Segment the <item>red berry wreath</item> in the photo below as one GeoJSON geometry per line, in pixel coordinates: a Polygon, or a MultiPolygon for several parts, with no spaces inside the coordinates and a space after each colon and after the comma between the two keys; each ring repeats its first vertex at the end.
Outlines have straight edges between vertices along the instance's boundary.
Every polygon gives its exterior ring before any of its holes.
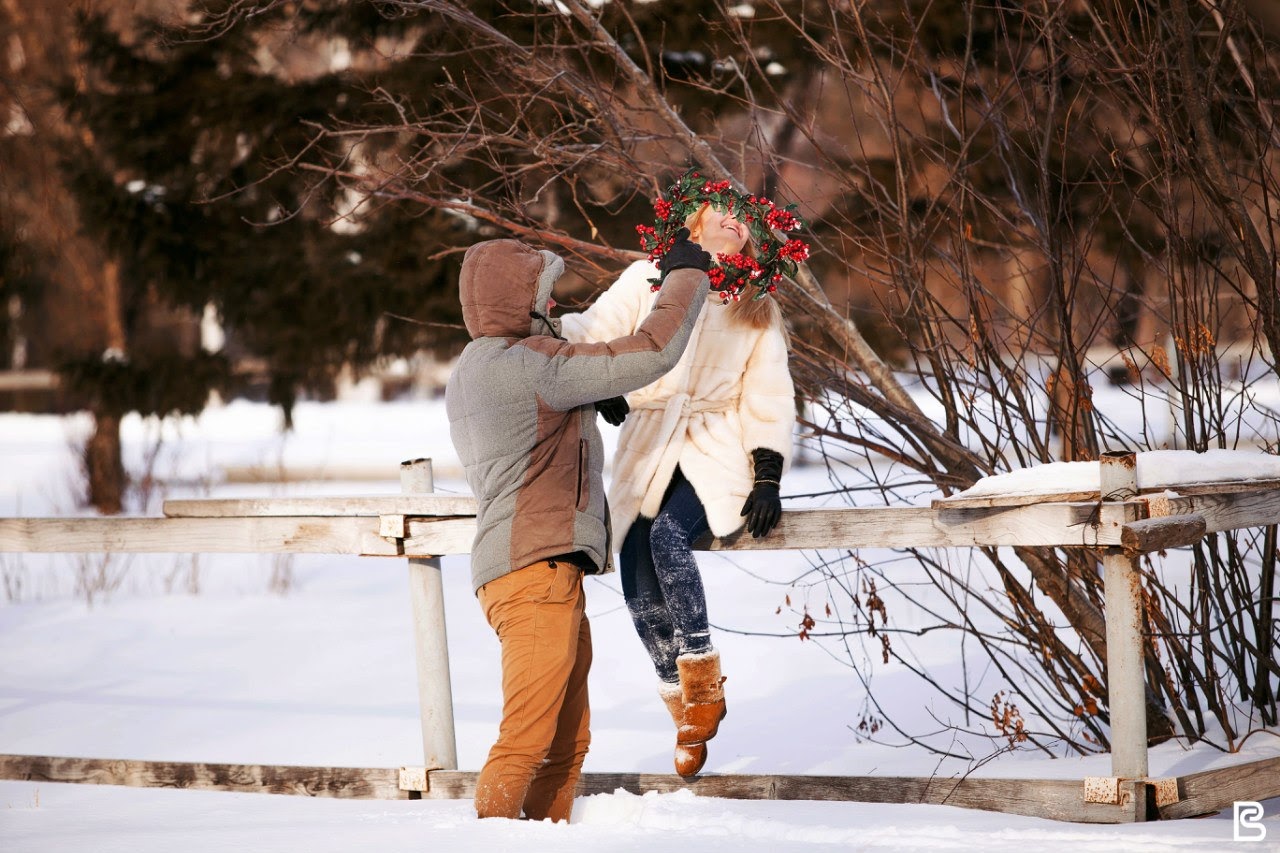
{"type": "MultiPolygon", "coordinates": [[[[723,294],[725,301],[738,301],[749,285],[757,287],[753,300],[774,292],[783,277],[794,277],[798,264],[809,257],[809,245],[797,238],[778,239],[774,232],[788,233],[800,229],[804,224],[795,213],[795,203],[779,209],[772,201],[752,195],[744,195],[732,189],[728,181],[713,181],[692,169],[682,175],[654,204],[655,224],[636,226],[642,249],[648,252],[650,261],[658,262],[674,242],[676,234],[689,216],[708,203],[717,211],[731,213],[747,225],[756,253],[754,257],[745,253],[718,254],[708,274],[713,289],[723,294]]],[[[653,279],[653,290],[660,288],[661,279],[653,279]]]]}

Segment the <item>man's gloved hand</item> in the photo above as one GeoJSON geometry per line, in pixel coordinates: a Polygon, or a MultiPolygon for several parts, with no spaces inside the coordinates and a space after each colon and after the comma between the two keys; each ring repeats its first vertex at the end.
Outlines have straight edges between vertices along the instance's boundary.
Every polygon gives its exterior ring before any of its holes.
{"type": "Polygon", "coordinates": [[[766,448],[757,448],[752,451],[754,467],[754,486],[745,503],[740,514],[746,517],[746,528],[754,538],[760,538],[772,531],[780,519],[781,507],[779,492],[783,461],[781,454],[766,448]]]}
{"type": "Polygon", "coordinates": [[[659,269],[664,275],[674,270],[688,268],[697,269],[707,273],[712,263],[711,255],[704,251],[700,245],[689,241],[689,228],[681,228],[676,234],[674,243],[659,260],[659,269]]]}
{"type": "Polygon", "coordinates": [[[631,409],[624,396],[617,396],[596,402],[594,406],[607,423],[613,426],[620,426],[631,409]]]}

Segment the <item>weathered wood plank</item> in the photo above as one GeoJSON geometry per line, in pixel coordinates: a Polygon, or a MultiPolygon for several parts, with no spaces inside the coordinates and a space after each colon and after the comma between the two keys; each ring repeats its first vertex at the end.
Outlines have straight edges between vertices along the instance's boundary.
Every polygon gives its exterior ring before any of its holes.
{"type": "MultiPolygon", "coordinates": [[[[1119,548],[1103,549],[1107,687],[1111,729],[1111,775],[1117,777],[1140,778],[1148,776],[1147,729],[1145,703],[1143,628],[1146,624],[1139,568],[1135,557],[1119,548]]],[[[1137,493],[1137,455],[1131,451],[1111,451],[1100,454],[1100,489],[1103,500],[1108,503],[1128,501],[1137,493]]]]}
{"type": "MultiPolygon", "coordinates": [[[[607,793],[620,789],[641,795],[647,791],[668,792],[687,789],[700,796],[734,799],[809,800],[897,804],[935,804],[1085,823],[1121,823],[1134,821],[1135,806],[1131,801],[1118,805],[1084,803],[1083,784],[1080,780],[1055,780],[901,777],[778,776],[766,775],[706,775],[687,780],[674,775],[631,773],[587,773],[582,776],[580,795],[607,793]]],[[[456,771],[432,771],[427,774],[429,790],[422,793],[423,798],[462,799],[473,797],[477,773],[456,771]]]]}
{"type": "Polygon", "coordinates": [[[1097,489],[1088,490],[1047,493],[1012,494],[997,494],[966,497],[961,495],[934,499],[931,505],[934,509],[952,509],[1013,507],[1026,506],[1043,503],[1049,503],[1099,501],[1099,493],[1097,489]]]}
{"type": "Polygon", "coordinates": [[[1207,534],[1240,528],[1261,527],[1280,523],[1280,490],[1267,490],[1231,493],[1196,495],[1181,495],[1169,498],[1168,515],[1180,515],[1199,514],[1205,518],[1207,534]]]}
{"type": "Polygon", "coordinates": [[[1129,552],[1146,553],[1154,551],[1193,545],[1206,535],[1207,523],[1203,516],[1197,514],[1169,516],[1147,519],[1131,522],[1122,528],[1121,540],[1123,548],[1129,552]]]}
{"type": "MultiPolygon", "coordinates": [[[[422,557],[469,553],[475,533],[474,517],[407,518],[402,551],[395,541],[380,537],[377,516],[251,516],[243,517],[101,518],[0,518],[0,551],[43,553],[125,552],[166,553],[316,553],[422,557]]],[[[1121,527],[1134,512],[1132,505],[1098,508],[1097,504],[1053,504],[1009,509],[935,510],[924,508],[873,508],[794,510],[784,512],[778,527],[769,537],[754,539],[744,531],[721,540],[703,540],[698,547],[711,550],[777,550],[809,548],[1002,546],[1006,545],[1087,546],[1119,544],[1121,527]]]]}
{"type": "MultiPolygon", "coordinates": [[[[0,551],[54,552],[259,553],[316,553],[422,557],[468,553],[475,534],[474,498],[391,495],[344,498],[312,498],[169,501],[164,505],[168,518],[0,518],[0,551]],[[403,551],[392,541],[378,535],[378,515],[405,515],[408,519],[403,551]]],[[[703,550],[755,550],[999,546],[1103,546],[1124,544],[1123,529],[1143,507],[1141,500],[1101,505],[1092,502],[1035,504],[1015,507],[802,509],[785,511],[774,533],[756,540],[744,531],[722,539],[705,538],[697,544],[703,550]]],[[[1207,532],[1280,523],[1280,490],[1173,496],[1161,500],[1164,515],[1201,515],[1207,532]]]]}
{"type": "MultiPolygon", "coordinates": [[[[672,775],[628,773],[589,773],[583,775],[582,794],[607,793],[620,788],[636,793],[688,789],[699,795],[739,799],[802,799],[889,803],[930,803],[1080,822],[1114,823],[1132,820],[1133,807],[1084,803],[1082,782],[1075,780],[946,779],[914,777],[833,777],[821,776],[707,775],[688,781],[672,775]]],[[[411,795],[398,787],[399,769],[252,765],[149,761],[0,754],[0,779],[26,781],[219,790],[362,799],[402,799],[411,795]]],[[[1242,800],[1260,801],[1280,796],[1280,756],[1230,767],[1196,773],[1177,778],[1182,800],[1159,808],[1161,818],[1176,819],[1217,813],[1242,800]]],[[[427,798],[468,798],[474,796],[476,772],[430,771],[427,798]]]]}
{"type": "MultiPolygon", "coordinates": [[[[966,547],[976,545],[1094,546],[1119,544],[1122,525],[1137,513],[1137,503],[1099,509],[1096,504],[1054,504],[1010,509],[938,510],[919,508],[798,509],[785,511],[776,529],[766,538],[754,539],[745,530],[724,538],[704,537],[694,546],[700,550],[752,550],[829,549],[868,547],[966,547]]],[[[413,557],[469,553],[476,531],[473,517],[427,519],[410,517],[406,521],[408,535],[404,541],[404,555],[413,557]]]]}
{"type": "Polygon", "coordinates": [[[420,558],[470,553],[476,533],[476,522],[474,517],[428,519],[408,518],[406,522],[407,535],[403,542],[404,556],[420,558]]]}
{"type": "Polygon", "coordinates": [[[1191,483],[1182,483],[1166,486],[1159,490],[1144,490],[1144,492],[1171,491],[1184,495],[1217,494],[1226,494],[1244,492],[1273,491],[1280,491],[1280,479],[1268,479],[1264,480],[1218,481],[1191,483]]]}
{"type": "MultiPolygon", "coordinates": [[[[410,596],[424,759],[425,766],[455,770],[458,766],[442,572],[440,559],[412,559],[408,559],[410,596]]],[[[434,491],[433,463],[428,459],[415,459],[401,463],[400,473],[402,489],[406,495],[424,495],[434,491]]]]}
{"type": "Polygon", "coordinates": [[[1058,503],[1006,508],[935,509],[929,508],[869,508],[785,510],[777,527],[769,536],[755,540],[744,530],[724,539],[702,539],[696,546],[708,550],[759,550],[879,547],[890,548],[996,546],[1092,546],[1119,545],[1122,524],[1136,517],[1137,504],[1119,504],[1100,508],[1097,503],[1058,503]]]}
{"type": "Polygon", "coordinates": [[[289,517],[388,516],[393,515],[426,517],[439,516],[475,516],[476,500],[471,496],[417,495],[389,494],[384,495],[247,498],[243,499],[185,499],[164,501],[162,511],[166,517],[196,518],[280,516],[289,517]]]}
{"type": "Polygon", "coordinates": [[[0,392],[39,391],[51,391],[60,386],[60,378],[55,372],[47,370],[6,370],[0,372],[0,392]]]}
{"type": "MultiPolygon", "coordinates": [[[[814,800],[898,804],[938,804],[1077,822],[1114,823],[1133,821],[1133,804],[1115,805],[1084,803],[1081,781],[1013,779],[735,775],[704,775],[688,781],[674,775],[634,773],[587,773],[582,776],[580,795],[611,793],[621,788],[636,794],[690,790],[699,796],[735,799],[814,800]]],[[[406,799],[420,794],[399,789],[399,768],[347,768],[190,763],[13,755],[0,755],[0,779],[30,781],[234,791],[358,799],[406,799]]],[[[428,789],[419,796],[435,799],[466,799],[474,797],[477,772],[434,770],[428,773],[428,789]]]]}
{"type": "Polygon", "coordinates": [[[1162,818],[1184,818],[1216,813],[1231,807],[1235,801],[1259,801],[1280,796],[1280,756],[1219,769],[1204,771],[1179,777],[1178,784],[1182,800],[1158,809],[1162,818]]]}
{"type": "Polygon", "coordinates": [[[408,799],[411,795],[398,788],[398,769],[282,766],[146,761],[16,755],[0,755],[0,779],[23,781],[97,784],[281,794],[352,799],[408,799]]]}
{"type": "MultiPolygon", "coordinates": [[[[393,542],[378,536],[377,514],[366,516],[252,516],[230,517],[0,519],[0,551],[56,552],[265,553],[336,553],[419,557],[469,553],[475,526],[474,517],[409,517],[403,552],[393,542]]],[[[774,533],[756,540],[744,531],[722,539],[702,539],[697,546],[707,550],[755,550],[999,546],[1095,546],[1122,545],[1122,526],[1133,521],[1141,503],[1132,501],[1105,505],[1085,502],[966,509],[894,508],[805,509],[785,511],[774,533]]],[[[1204,515],[1207,532],[1280,523],[1280,491],[1173,497],[1169,499],[1169,513],[1204,515]]],[[[371,504],[367,509],[406,509],[402,504],[371,504]]]]}
{"type": "MultiPolygon", "coordinates": [[[[967,497],[962,495],[934,499],[931,504],[936,509],[951,508],[1015,507],[1042,503],[1099,501],[1099,489],[1051,493],[997,494],[967,497]]],[[[1139,488],[1138,497],[1147,497],[1171,491],[1184,496],[1243,493],[1280,490],[1280,480],[1268,479],[1262,480],[1219,481],[1184,483],[1153,488],[1139,488]]]]}
{"type": "Polygon", "coordinates": [[[372,556],[395,556],[401,554],[395,543],[378,536],[378,519],[365,517],[327,518],[226,518],[204,519],[163,518],[92,518],[0,518],[0,552],[73,553],[135,552],[140,553],[287,553],[360,554],[372,556]]]}

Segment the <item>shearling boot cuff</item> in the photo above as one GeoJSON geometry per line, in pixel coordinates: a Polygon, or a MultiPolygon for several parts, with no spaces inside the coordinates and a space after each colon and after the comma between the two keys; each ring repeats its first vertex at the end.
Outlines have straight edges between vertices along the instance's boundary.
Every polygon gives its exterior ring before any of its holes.
{"type": "Polygon", "coordinates": [[[676,660],[685,703],[690,704],[706,704],[722,702],[724,695],[719,653],[715,650],[705,653],[680,655],[676,660]]]}

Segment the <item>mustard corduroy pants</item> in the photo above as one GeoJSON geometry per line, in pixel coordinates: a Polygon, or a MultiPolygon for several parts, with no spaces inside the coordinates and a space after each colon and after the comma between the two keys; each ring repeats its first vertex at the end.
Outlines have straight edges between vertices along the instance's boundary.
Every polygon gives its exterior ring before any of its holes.
{"type": "Polygon", "coordinates": [[[525,818],[536,820],[568,821],[590,738],[588,684],[592,647],[581,570],[567,561],[540,561],[485,584],[477,593],[483,612],[501,643],[503,714],[498,737],[477,780],[475,804],[479,817],[525,818]]]}

